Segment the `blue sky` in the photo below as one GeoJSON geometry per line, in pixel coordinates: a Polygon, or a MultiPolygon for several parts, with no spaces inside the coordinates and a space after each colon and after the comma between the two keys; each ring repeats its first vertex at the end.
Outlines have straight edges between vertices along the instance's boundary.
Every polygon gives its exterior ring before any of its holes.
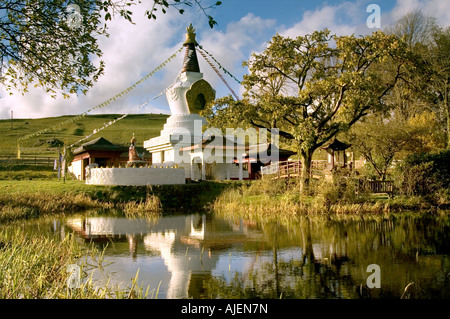
{"type": "MultiPolygon", "coordinates": [[[[222,0],[222,5],[208,12],[217,20],[218,26],[210,30],[206,17],[195,8],[189,9],[182,15],[173,10],[164,15],[159,15],[156,21],[150,21],[144,16],[145,6],[149,2],[136,6],[134,16],[135,26],[122,19],[116,19],[109,24],[110,37],[100,39],[99,44],[104,54],[102,58],[106,65],[105,73],[87,94],[79,96],[73,95],[68,100],[61,97],[52,100],[42,89],[32,88],[26,96],[14,91],[12,96],[0,89],[0,119],[8,119],[13,109],[15,118],[34,118],[72,114],[79,114],[119,93],[148,73],[181,47],[184,40],[185,28],[192,22],[196,28],[198,41],[207,50],[213,54],[218,61],[240,80],[246,71],[242,66],[242,62],[249,59],[253,52],[262,52],[270,38],[277,33],[287,36],[303,35],[319,29],[328,28],[334,33],[340,35],[364,35],[376,30],[367,28],[366,21],[369,14],[366,9],[369,4],[379,4],[381,11],[381,29],[385,28],[405,14],[415,9],[420,9],[426,14],[438,18],[439,23],[448,26],[450,19],[450,0],[401,0],[387,1],[363,0],[331,1],[277,0],[222,0]]],[[[184,52],[162,70],[129,93],[109,106],[101,109],[96,113],[115,113],[124,114],[134,109],[143,102],[159,93],[172,83],[181,67],[184,52]]],[[[217,96],[223,96],[231,93],[201,57],[199,56],[201,70],[205,77],[217,91],[217,96]]],[[[169,113],[169,108],[164,95],[135,113],[169,113]]],[[[236,92],[240,92],[240,87],[233,79],[225,77],[236,92]]],[[[212,4],[216,0],[203,0],[212,4]]]]}
{"type": "MultiPolygon", "coordinates": [[[[387,0],[379,1],[372,0],[358,1],[347,1],[335,0],[327,1],[299,0],[295,1],[291,0],[263,0],[259,1],[243,0],[225,0],[218,8],[215,15],[220,22],[219,28],[233,21],[242,14],[251,13],[264,19],[276,19],[278,25],[284,25],[289,26],[299,22],[307,11],[314,11],[320,8],[338,6],[345,2],[352,3],[356,6],[367,7],[368,4],[378,4],[383,10],[388,11],[392,10],[396,2],[387,0]]],[[[365,12],[361,11],[361,19],[365,18],[365,12]]]]}

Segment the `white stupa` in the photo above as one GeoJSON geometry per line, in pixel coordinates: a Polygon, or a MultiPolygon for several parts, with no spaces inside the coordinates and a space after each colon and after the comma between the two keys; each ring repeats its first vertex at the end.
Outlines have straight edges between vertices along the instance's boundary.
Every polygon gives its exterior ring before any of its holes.
{"type": "MultiPolygon", "coordinates": [[[[195,47],[199,45],[195,39],[195,30],[191,24],[187,29],[186,40],[184,44],[186,49],[185,56],[180,77],[170,90],[167,91],[166,96],[170,107],[171,115],[168,119],[159,137],[153,138],[144,142],[144,146],[152,155],[152,164],[168,162],[181,162],[174,150],[175,145],[178,147],[189,146],[202,141],[202,125],[206,123],[206,120],[197,114],[204,109],[207,103],[215,99],[215,91],[208,82],[203,79],[203,75],[200,71],[195,47]]],[[[189,159],[185,159],[189,163],[189,159]]]]}
{"type": "MultiPolygon", "coordinates": [[[[207,121],[197,113],[204,109],[207,104],[215,99],[216,92],[207,81],[203,79],[203,75],[200,71],[196,50],[197,44],[195,37],[195,30],[191,24],[187,29],[186,40],[183,45],[186,49],[181,73],[175,84],[167,91],[166,95],[170,108],[171,114],[158,137],[152,138],[144,142],[144,146],[152,155],[152,165],[172,163],[185,170],[185,177],[192,180],[205,179],[208,163],[214,162],[212,173],[216,179],[241,179],[249,176],[247,171],[243,176],[242,164],[236,165],[233,160],[241,157],[245,150],[241,147],[236,148],[236,143],[232,141],[232,151],[224,155],[222,151],[217,157],[214,151],[208,153],[203,150],[210,141],[203,135],[202,127],[207,121]]],[[[217,145],[217,149],[225,149],[224,145],[217,145]]]]}

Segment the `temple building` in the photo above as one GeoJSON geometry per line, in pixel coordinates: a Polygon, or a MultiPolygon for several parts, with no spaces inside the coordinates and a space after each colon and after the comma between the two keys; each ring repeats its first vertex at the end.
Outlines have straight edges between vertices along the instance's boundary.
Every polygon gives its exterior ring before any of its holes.
{"type": "Polygon", "coordinates": [[[135,165],[144,165],[151,164],[151,155],[141,147],[135,147],[134,142],[134,135],[129,148],[125,146],[116,144],[111,142],[103,137],[99,137],[93,140],[89,141],[74,149],[73,153],[74,157],[68,168],[69,172],[76,178],[79,180],[86,180],[86,168],[95,164],[99,167],[122,167],[135,165]],[[133,153],[133,158],[129,155],[133,153]]]}

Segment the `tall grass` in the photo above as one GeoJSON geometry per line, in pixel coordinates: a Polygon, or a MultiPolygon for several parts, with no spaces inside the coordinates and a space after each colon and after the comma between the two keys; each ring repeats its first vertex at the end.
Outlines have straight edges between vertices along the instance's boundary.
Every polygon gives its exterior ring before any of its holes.
{"type": "Polygon", "coordinates": [[[73,213],[93,209],[109,209],[113,207],[113,204],[92,199],[91,197],[80,193],[69,192],[64,194],[48,192],[40,192],[27,194],[19,193],[0,193],[0,223],[21,219],[27,219],[52,214],[56,214],[73,213]]]}
{"type": "Polygon", "coordinates": [[[108,277],[106,284],[93,280],[92,274],[95,269],[103,269],[105,261],[102,253],[98,251],[92,246],[87,246],[77,241],[72,233],[61,239],[34,234],[30,235],[18,228],[7,228],[0,231],[0,299],[95,299],[114,298],[123,299],[157,297],[157,291],[137,285],[138,273],[131,281],[131,286],[111,285],[108,277]],[[68,270],[69,266],[76,264],[81,268],[80,284],[72,288],[68,284],[71,274],[68,270]]]}
{"type": "Polygon", "coordinates": [[[298,186],[295,182],[258,180],[241,186],[237,188],[228,188],[215,200],[212,209],[219,214],[229,217],[233,216],[266,221],[287,221],[301,217],[324,216],[334,219],[348,218],[353,219],[381,216],[385,216],[400,209],[401,205],[385,201],[368,200],[367,194],[356,196],[354,192],[354,188],[338,186],[328,182],[324,182],[318,185],[314,192],[310,196],[301,195],[298,186]]]}
{"type": "Polygon", "coordinates": [[[123,205],[123,209],[124,213],[127,218],[137,218],[146,219],[150,221],[156,222],[161,217],[162,213],[162,205],[160,200],[157,196],[149,194],[145,201],[140,202],[132,201],[128,202],[123,205]]]}
{"type": "MultiPolygon", "coordinates": [[[[46,238],[42,236],[38,236],[28,237],[23,231],[15,229],[13,232],[4,230],[0,235],[2,245],[0,257],[0,263],[2,271],[0,273],[0,298],[65,298],[71,296],[66,284],[70,274],[66,271],[68,265],[75,263],[77,259],[83,252],[83,247],[74,240],[73,236],[69,235],[60,242],[54,238],[46,238]]],[[[82,295],[93,297],[97,294],[88,287],[84,287],[82,295]]]]}

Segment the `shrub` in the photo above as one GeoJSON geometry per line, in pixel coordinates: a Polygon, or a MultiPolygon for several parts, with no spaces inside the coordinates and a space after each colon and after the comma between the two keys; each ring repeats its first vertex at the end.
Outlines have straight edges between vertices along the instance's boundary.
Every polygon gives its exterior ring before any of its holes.
{"type": "Polygon", "coordinates": [[[396,183],[398,188],[401,193],[409,196],[418,195],[433,195],[439,192],[440,189],[448,189],[450,185],[450,151],[446,150],[438,154],[424,154],[414,155],[406,158],[404,162],[397,166],[395,174],[396,174],[396,183]]]}
{"type": "Polygon", "coordinates": [[[315,205],[330,207],[331,205],[340,204],[349,204],[359,202],[364,198],[364,193],[359,188],[359,182],[357,179],[343,176],[338,173],[334,173],[332,180],[323,179],[323,181],[318,185],[317,190],[317,194],[314,200],[315,205]]]}
{"type": "Polygon", "coordinates": [[[289,185],[290,181],[285,179],[274,180],[264,179],[260,179],[244,185],[242,186],[243,194],[248,195],[265,195],[272,196],[281,195],[285,193],[289,189],[289,185]]]}

